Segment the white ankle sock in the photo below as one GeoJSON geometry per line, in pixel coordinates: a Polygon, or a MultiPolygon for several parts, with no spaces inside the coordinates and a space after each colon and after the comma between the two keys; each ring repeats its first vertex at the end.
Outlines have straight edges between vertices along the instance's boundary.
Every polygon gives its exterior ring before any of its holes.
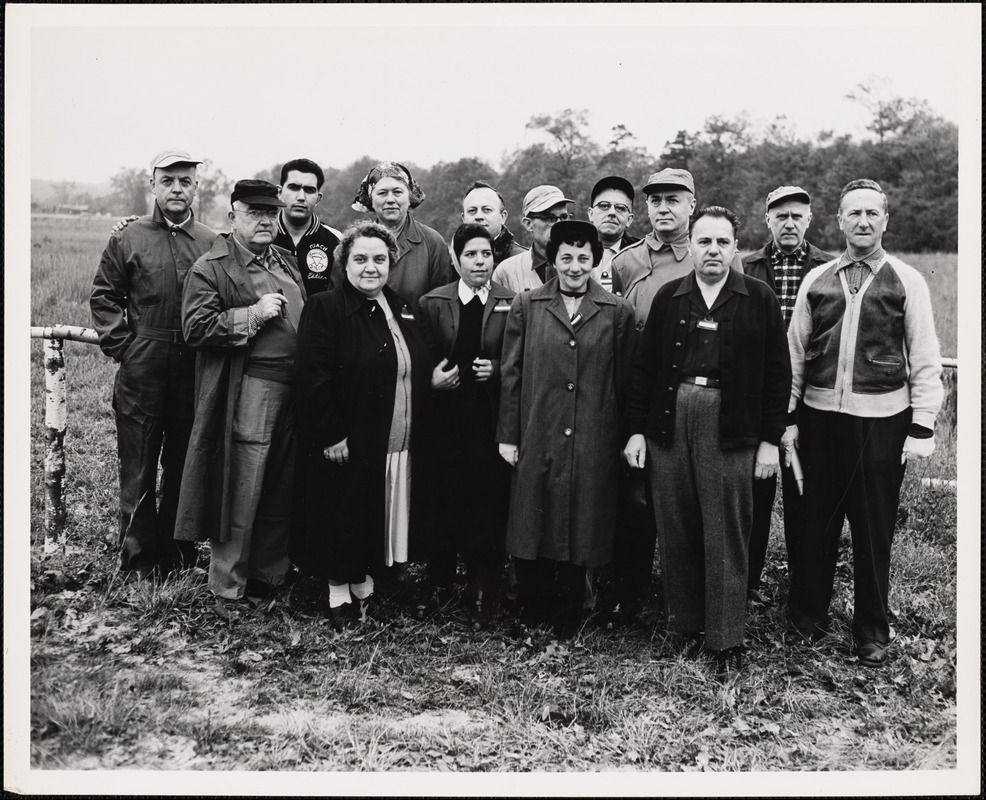
{"type": "Polygon", "coordinates": [[[354,583],[349,586],[354,597],[361,600],[368,598],[374,592],[374,584],[372,576],[366,575],[364,581],[360,583],[354,583]]]}
{"type": "Polygon", "coordinates": [[[329,583],[329,604],[330,608],[337,608],[352,601],[350,593],[350,584],[343,584],[337,585],[329,583]]]}

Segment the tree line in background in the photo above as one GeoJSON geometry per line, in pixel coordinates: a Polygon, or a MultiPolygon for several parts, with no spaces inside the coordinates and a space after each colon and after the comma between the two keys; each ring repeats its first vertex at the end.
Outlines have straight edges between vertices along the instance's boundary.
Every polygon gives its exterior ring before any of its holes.
{"type": "MultiPolygon", "coordinates": [[[[898,252],[956,251],[958,230],[958,126],[936,115],[922,99],[883,96],[878,88],[862,85],[846,97],[870,111],[872,140],[854,141],[852,137],[822,130],[812,139],[799,138],[786,118],[780,115],[764,130],[756,130],[746,115],[729,118],[718,115],[708,117],[701,131],[679,131],[657,156],[641,145],[624,125],[613,126],[610,140],[603,145],[588,136],[589,111],[572,109],[532,117],[526,128],[541,134],[539,142],[513,151],[504,158],[501,172],[474,156],[421,168],[401,152],[382,154],[407,165],[428,197],[413,214],[449,239],[460,221],[461,197],[472,180],[487,180],[504,195],[510,215],[507,225],[521,241],[527,240],[519,220],[523,197],[531,187],[544,183],[557,185],[576,202],[575,216],[586,218],[591,186],[604,175],[623,175],[639,190],[650,173],[667,166],[688,169],[695,177],[698,204],[724,205],[736,211],[742,220],[741,246],[751,250],[765,241],[764,200],[769,191],[782,184],[799,184],[813,196],[813,219],[808,238],[821,247],[838,251],[844,244],[836,223],[839,190],[850,179],[866,177],[879,181],[890,199],[891,224],[885,242],[898,252]]],[[[340,169],[321,159],[326,178],[318,213],[322,220],[341,229],[362,216],[350,207],[362,178],[379,159],[366,156],[340,169]]],[[[127,168],[112,177],[113,195],[91,199],[90,212],[145,213],[148,206],[148,171],[127,168]]],[[[223,216],[233,181],[208,161],[201,166],[196,210],[200,218],[225,230],[223,216]]],[[[637,194],[631,233],[641,237],[650,230],[643,197],[637,194]]],[[[252,176],[279,183],[279,163],[252,176]]],[[[315,157],[321,154],[288,153],[285,157],[315,157]]]]}

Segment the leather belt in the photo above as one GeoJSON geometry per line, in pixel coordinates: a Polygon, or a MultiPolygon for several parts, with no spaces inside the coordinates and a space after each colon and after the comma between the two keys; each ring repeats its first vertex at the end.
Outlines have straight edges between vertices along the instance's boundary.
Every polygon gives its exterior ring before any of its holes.
{"type": "Polygon", "coordinates": [[[152,340],[177,344],[185,344],[181,330],[166,329],[137,325],[134,329],[134,334],[136,338],[148,339],[152,340]]]}
{"type": "Polygon", "coordinates": [[[708,388],[720,388],[720,380],[699,376],[685,376],[681,378],[681,383],[688,383],[708,388]]]}

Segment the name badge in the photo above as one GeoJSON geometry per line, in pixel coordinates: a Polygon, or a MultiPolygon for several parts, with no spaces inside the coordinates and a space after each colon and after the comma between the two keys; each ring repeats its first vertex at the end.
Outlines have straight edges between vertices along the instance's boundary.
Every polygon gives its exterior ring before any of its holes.
{"type": "Polygon", "coordinates": [[[702,319],[697,323],[697,327],[704,330],[717,331],[718,329],[718,323],[713,320],[706,319],[702,319]]]}

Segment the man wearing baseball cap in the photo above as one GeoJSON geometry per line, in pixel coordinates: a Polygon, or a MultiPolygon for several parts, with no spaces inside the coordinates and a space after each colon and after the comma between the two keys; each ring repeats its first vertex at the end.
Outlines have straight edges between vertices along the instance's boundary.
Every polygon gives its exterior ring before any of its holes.
{"type": "MultiPolygon", "coordinates": [[[[784,185],[770,192],[767,197],[765,219],[771,238],[762,248],[743,259],[743,268],[746,274],[765,282],[773,289],[780,303],[786,329],[790,322],[797,295],[805,274],[836,257],[810,244],[805,237],[811,218],[810,195],[800,186],[784,185]]],[[[768,600],[761,591],[761,575],[765,561],[777,480],[772,477],[753,481],[753,524],[749,549],[748,594],[751,600],[762,605],[768,600]]],[[[789,560],[798,530],[797,517],[801,499],[792,470],[781,459],[781,472],[785,539],[789,560]]],[[[781,445],[786,448],[792,444],[785,439],[781,445]]]]}
{"type": "Polygon", "coordinates": [[[196,410],[180,496],[176,537],[191,541],[211,539],[210,590],[227,599],[264,598],[284,582],[290,567],[287,553],[294,470],[295,417],[292,384],[297,329],[306,293],[293,255],[273,244],[281,202],[276,185],[260,180],[238,180],[231,195],[230,233],[219,235],[210,251],[196,262],[185,283],[182,312],[183,331],[188,344],[198,350],[196,410]]]}
{"type": "Polygon", "coordinates": [[[195,220],[190,207],[197,188],[196,167],[202,161],[181,150],[168,148],[151,159],[150,187],[155,199],[152,212],[111,235],[99,263],[90,297],[90,310],[102,351],[120,364],[112,396],[117,428],[120,483],[120,548],[121,570],[144,578],[194,564],[197,553],[193,544],[173,540],[179,488],[193,416],[194,386],[194,355],[182,338],[180,313],[182,282],[194,262],[209,249],[217,234],[195,220]],[[156,479],[159,459],[162,470],[159,491],[156,479]]]}
{"type": "MultiPolygon", "coordinates": [[[[694,267],[689,251],[688,227],[690,217],[696,207],[694,179],[688,170],[667,168],[651,175],[642,190],[646,197],[648,215],[652,225],[652,231],[639,242],[621,251],[613,260],[614,291],[623,295],[633,305],[638,330],[642,330],[650,310],[651,303],[659,288],[668,282],[691,273],[694,267]]],[[[737,254],[732,267],[742,270],[741,258],[737,254]]]]}
{"type": "Polygon", "coordinates": [[[560,189],[551,185],[541,185],[530,190],[524,198],[522,224],[531,236],[532,242],[531,250],[505,259],[494,271],[492,279],[515,292],[519,293],[540,287],[554,276],[554,270],[547,259],[546,250],[553,225],[557,222],[570,219],[572,200],[566,197],[560,189]]]}
{"type": "Polygon", "coordinates": [[[634,218],[633,211],[634,189],[629,181],[619,176],[608,176],[599,180],[592,188],[588,213],[589,220],[596,229],[603,247],[603,257],[601,263],[594,271],[592,277],[606,289],[612,291],[612,273],[610,268],[613,257],[622,249],[640,240],[628,234],[627,230],[634,218]]]}

